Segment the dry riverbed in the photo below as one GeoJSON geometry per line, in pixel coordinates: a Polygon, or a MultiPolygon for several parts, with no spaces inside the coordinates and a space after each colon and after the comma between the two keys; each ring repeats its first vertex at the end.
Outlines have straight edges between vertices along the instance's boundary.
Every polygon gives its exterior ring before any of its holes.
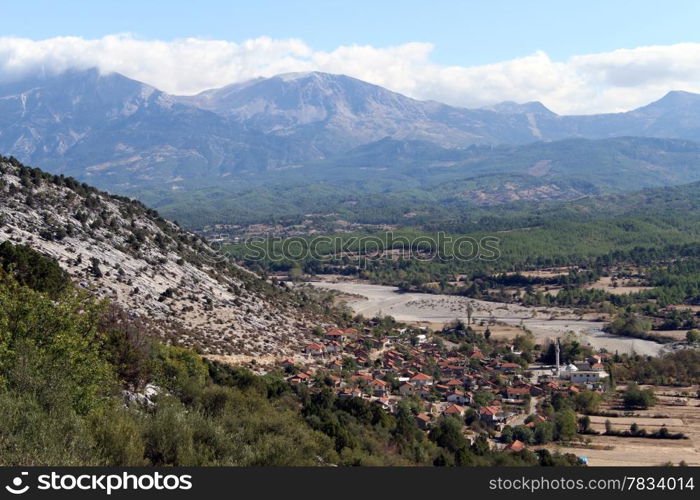
{"type": "MultiPolygon", "coordinates": [[[[570,309],[562,308],[540,308],[471,299],[464,297],[438,294],[402,293],[396,287],[349,281],[318,281],[310,283],[316,287],[335,290],[345,294],[344,299],[354,312],[369,317],[379,314],[392,316],[400,321],[435,327],[459,318],[466,320],[468,303],[472,303],[472,318],[478,321],[494,321],[498,323],[517,327],[521,325],[533,332],[538,341],[558,337],[570,331],[575,333],[583,344],[590,345],[598,349],[604,348],[610,352],[628,353],[633,351],[645,355],[657,355],[664,349],[663,345],[650,341],[609,335],[601,330],[603,323],[592,318],[580,316],[570,309]]],[[[513,336],[521,332],[520,328],[513,328],[513,336]]]]}

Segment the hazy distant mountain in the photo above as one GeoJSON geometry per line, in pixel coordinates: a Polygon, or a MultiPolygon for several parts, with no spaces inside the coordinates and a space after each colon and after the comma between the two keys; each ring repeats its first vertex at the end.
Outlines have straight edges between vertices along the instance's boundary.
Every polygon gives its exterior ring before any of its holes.
{"type": "MultiPolygon", "coordinates": [[[[625,136],[633,136],[700,140],[700,95],[681,91],[672,91],[659,100],[648,105],[628,112],[592,115],[570,116],[560,116],[550,112],[533,112],[532,120],[544,139],[551,140],[576,137],[596,139],[625,136]]],[[[538,103],[529,103],[524,106],[540,105],[538,103]]],[[[512,113],[518,108],[511,108],[512,113]]]]}
{"type": "Polygon", "coordinates": [[[118,74],[102,75],[96,70],[66,72],[57,76],[42,76],[0,86],[0,151],[54,172],[67,174],[117,192],[133,192],[136,188],[169,187],[174,191],[224,183],[250,183],[266,171],[282,178],[304,167],[328,161],[351,165],[357,162],[358,149],[366,146],[380,155],[373,158],[374,166],[389,167],[396,162],[434,160],[436,155],[449,159],[471,145],[515,145],[569,138],[604,138],[622,136],[640,136],[700,140],[700,95],[673,91],[659,101],[627,113],[580,116],[558,116],[538,102],[519,104],[508,102],[481,109],[464,109],[433,102],[418,101],[351,77],[313,72],[288,74],[231,85],[189,97],[173,96],[118,74]],[[380,142],[388,138],[405,144],[380,142]]]}
{"type": "Polygon", "coordinates": [[[499,113],[510,114],[523,114],[532,113],[542,115],[556,116],[556,114],[547,108],[541,103],[537,101],[529,102],[522,104],[511,101],[505,101],[491,106],[485,107],[483,109],[494,111],[499,113]]]}
{"type": "Polygon", "coordinates": [[[217,179],[246,169],[259,170],[287,161],[288,156],[297,159],[306,149],[297,154],[284,137],[268,141],[263,134],[243,130],[239,125],[212,112],[178,103],[173,97],[149,86],[117,74],[101,75],[95,70],[66,72],[56,77],[41,78],[0,86],[0,151],[56,173],[64,173],[115,191],[123,191],[139,186],[202,179],[217,179]]]}
{"type": "Polygon", "coordinates": [[[418,101],[380,87],[347,76],[311,72],[286,74],[207,91],[193,97],[178,97],[177,100],[230,118],[250,129],[278,136],[294,136],[305,141],[324,155],[334,154],[343,149],[387,137],[427,140],[443,146],[454,147],[476,143],[525,142],[537,139],[527,130],[526,119],[520,116],[510,117],[488,110],[471,110],[456,108],[435,102],[418,101]]]}

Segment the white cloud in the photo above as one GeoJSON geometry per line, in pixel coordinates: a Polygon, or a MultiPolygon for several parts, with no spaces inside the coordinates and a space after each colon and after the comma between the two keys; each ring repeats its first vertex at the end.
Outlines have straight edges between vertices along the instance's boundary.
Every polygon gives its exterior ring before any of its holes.
{"type": "Polygon", "coordinates": [[[526,57],[481,66],[442,66],[431,61],[432,44],[415,42],[380,48],[364,45],[341,46],[332,51],[317,51],[298,38],[279,40],[263,37],[237,42],[191,38],[168,41],[143,40],[126,34],[93,39],[61,37],[37,41],[23,38],[0,37],[0,81],[15,79],[37,71],[60,72],[70,68],[98,67],[105,72],[115,71],[174,94],[188,94],[260,76],[269,76],[285,72],[314,70],[345,74],[374,83],[419,99],[432,99],[459,106],[476,107],[507,100],[520,102],[538,100],[557,112],[564,114],[622,111],[643,105],[674,89],[700,92],[700,44],[690,43],[622,49],[600,54],[577,55],[565,61],[552,61],[546,53],[540,51],[526,57]]]}

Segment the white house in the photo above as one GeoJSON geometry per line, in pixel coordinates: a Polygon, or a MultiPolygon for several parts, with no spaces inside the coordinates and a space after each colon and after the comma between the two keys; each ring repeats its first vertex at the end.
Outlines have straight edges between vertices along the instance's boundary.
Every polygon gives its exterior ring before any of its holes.
{"type": "Polygon", "coordinates": [[[609,376],[607,372],[603,371],[595,370],[578,370],[580,371],[572,372],[570,378],[572,383],[577,384],[593,384],[601,381],[609,376]]]}

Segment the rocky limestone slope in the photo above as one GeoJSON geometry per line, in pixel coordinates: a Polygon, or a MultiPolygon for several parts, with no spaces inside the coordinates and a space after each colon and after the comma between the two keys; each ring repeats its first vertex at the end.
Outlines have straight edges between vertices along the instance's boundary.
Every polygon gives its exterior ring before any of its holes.
{"type": "Polygon", "coordinates": [[[282,284],[272,285],[231,264],[198,236],[181,229],[138,202],[102,192],[69,178],[55,176],[23,166],[15,160],[0,157],[0,240],[26,244],[56,259],[82,287],[119,304],[132,314],[146,317],[153,321],[165,338],[209,354],[284,355],[295,350],[305,341],[312,325],[311,318],[296,307],[299,298],[282,284]]]}

